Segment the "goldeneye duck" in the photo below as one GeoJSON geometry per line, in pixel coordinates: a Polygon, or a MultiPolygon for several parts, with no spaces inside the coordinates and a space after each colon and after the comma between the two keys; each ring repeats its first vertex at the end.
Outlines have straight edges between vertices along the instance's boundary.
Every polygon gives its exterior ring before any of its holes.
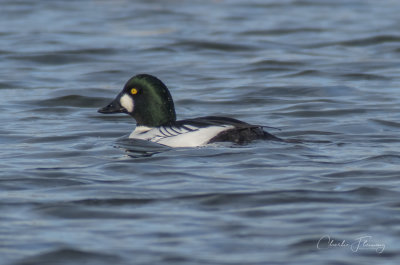
{"type": "Polygon", "coordinates": [[[195,147],[217,142],[231,142],[242,144],[258,139],[281,141],[283,140],[263,130],[263,126],[257,125],[252,125],[242,121],[231,118],[214,116],[209,116],[177,121],[174,105],[170,92],[164,83],[156,77],[146,74],[141,74],[135,76],[128,80],[123,89],[110,104],[98,110],[99,113],[107,114],[116,113],[126,113],[132,116],[136,120],[137,125],[134,131],[130,134],[129,138],[145,140],[172,147],[195,147]]]}

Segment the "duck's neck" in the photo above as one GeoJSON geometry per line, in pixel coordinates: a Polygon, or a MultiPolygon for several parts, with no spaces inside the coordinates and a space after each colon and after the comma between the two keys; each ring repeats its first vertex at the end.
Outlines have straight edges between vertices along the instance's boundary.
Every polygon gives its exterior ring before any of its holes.
{"type": "Polygon", "coordinates": [[[137,124],[137,126],[154,127],[159,127],[165,125],[170,125],[174,123],[175,123],[176,119],[175,112],[171,113],[163,113],[158,112],[154,113],[147,113],[147,115],[140,115],[136,114],[132,115],[135,120],[136,120],[137,124]]]}

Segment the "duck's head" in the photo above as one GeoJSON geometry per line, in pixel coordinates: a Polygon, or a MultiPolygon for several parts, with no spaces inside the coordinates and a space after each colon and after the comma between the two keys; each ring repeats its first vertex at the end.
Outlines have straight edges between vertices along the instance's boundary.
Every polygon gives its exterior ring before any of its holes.
{"type": "Polygon", "coordinates": [[[126,113],[132,116],[136,120],[137,124],[150,127],[155,127],[175,122],[176,116],[173,101],[168,89],[162,81],[151,75],[145,74],[141,74],[135,76],[128,80],[123,89],[112,102],[103,108],[99,109],[98,112],[103,114],[120,113],[126,113]]]}

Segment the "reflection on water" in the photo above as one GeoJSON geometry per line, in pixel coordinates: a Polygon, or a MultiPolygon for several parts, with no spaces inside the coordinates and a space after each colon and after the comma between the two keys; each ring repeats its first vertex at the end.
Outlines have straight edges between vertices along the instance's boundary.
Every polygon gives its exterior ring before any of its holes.
{"type": "Polygon", "coordinates": [[[375,263],[398,264],[399,182],[399,55],[399,3],[395,1],[240,1],[120,1],[3,1],[0,10],[0,66],[0,122],[0,209],[0,254],[4,264],[260,264],[272,263],[323,264],[343,263],[356,264],[375,263]],[[135,128],[134,120],[126,115],[104,116],[95,111],[113,98],[129,77],[141,73],[153,74],[165,82],[172,93],[179,119],[210,115],[222,115],[277,128],[272,132],[290,142],[256,141],[247,145],[221,143],[199,148],[171,148],[125,138],[135,128]],[[356,251],[351,246],[361,238],[369,243],[356,251]],[[386,247],[374,249],[373,244],[386,247]]]}

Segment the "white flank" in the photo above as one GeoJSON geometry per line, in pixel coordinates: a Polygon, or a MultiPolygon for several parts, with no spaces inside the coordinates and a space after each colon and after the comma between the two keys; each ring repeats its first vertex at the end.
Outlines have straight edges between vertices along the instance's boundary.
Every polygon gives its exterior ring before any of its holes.
{"type": "Polygon", "coordinates": [[[130,134],[129,138],[137,139],[146,140],[172,147],[193,147],[202,146],[206,144],[214,137],[220,133],[226,130],[234,128],[233,126],[229,125],[213,126],[203,128],[197,128],[193,126],[190,126],[190,130],[186,129],[183,127],[163,127],[151,128],[144,126],[139,126],[130,134]]]}
{"type": "Polygon", "coordinates": [[[127,111],[131,113],[132,112],[133,112],[134,107],[134,103],[132,98],[129,95],[125,94],[120,98],[120,103],[127,111]]]}

